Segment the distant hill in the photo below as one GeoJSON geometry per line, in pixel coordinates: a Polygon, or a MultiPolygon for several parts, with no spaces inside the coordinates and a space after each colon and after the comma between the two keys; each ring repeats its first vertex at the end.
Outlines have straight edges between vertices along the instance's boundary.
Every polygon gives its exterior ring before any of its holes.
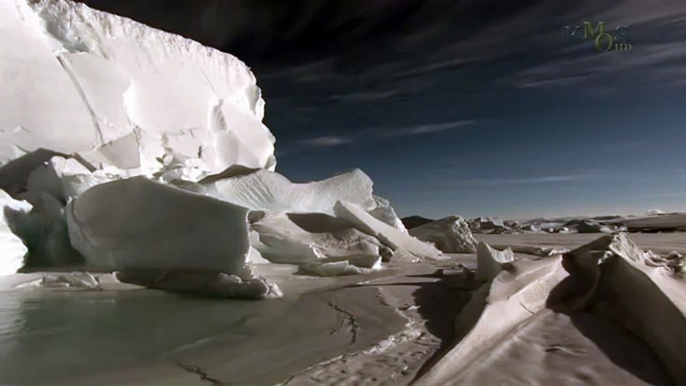
{"type": "Polygon", "coordinates": [[[402,218],[401,219],[402,222],[408,230],[414,228],[418,227],[425,224],[435,221],[435,220],[430,219],[419,216],[410,216],[402,218]]]}

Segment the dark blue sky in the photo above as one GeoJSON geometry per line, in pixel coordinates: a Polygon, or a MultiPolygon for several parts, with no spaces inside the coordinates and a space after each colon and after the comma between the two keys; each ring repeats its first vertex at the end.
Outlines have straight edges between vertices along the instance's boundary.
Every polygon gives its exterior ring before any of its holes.
{"type": "Polygon", "coordinates": [[[292,0],[286,8],[281,1],[215,0],[177,2],[173,8],[155,0],[116,2],[93,0],[89,3],[182,34],[237,55],[254,69],[266,101],[266,122],[277,138],[277,170],[295,181],[317,180],[358,166],[373,178],[377,194],[389,198],[401,215],[418,214],[431,217],[496,215],[513,218],[589,214],[641,213],[651,209],[686,212],[686,156],[686,2],[679,0],[652,2],[641,0],[528,0],[505,5],[499,0],[468,1],[424,0],[292,0]],[[583,23],[604,21],[608,29],[628,25],[633,51],[597,53],[590,44],[567,46],[564,26],[583,23]]]}

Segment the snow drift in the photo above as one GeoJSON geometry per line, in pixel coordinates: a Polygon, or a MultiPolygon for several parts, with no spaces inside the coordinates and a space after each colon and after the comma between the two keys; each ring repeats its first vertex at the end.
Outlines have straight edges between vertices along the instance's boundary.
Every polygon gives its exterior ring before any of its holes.
{"type": "Polygon", "coordinates": [[[652,254],[642,251],[623,233],[603,237],[567,253],[537,260],[517,260],[501,266],[502,271],[473,294],[471,301],[460,314],[456,322],[456,336],[459,340],[454,347],[418,380],[417,385],[456,385],[464,383],[470,371],[481,368],[484,359],[505,341],[508,336],[546,310],[568,314],[587,313],[609,320],[632,332],[650,346],[674,381],[686,379],[681,352],[686,342],[683,332],[686,328],[686,300],[682,297],[686,287],[685,279],[667,262],[661,266],[651,259],[652,254]]]}

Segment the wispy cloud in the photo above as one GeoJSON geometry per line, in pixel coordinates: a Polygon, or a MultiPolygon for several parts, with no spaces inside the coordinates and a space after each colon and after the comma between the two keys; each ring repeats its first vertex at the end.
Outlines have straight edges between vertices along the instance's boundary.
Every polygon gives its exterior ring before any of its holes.
{"type": "Polygon", "coordinates": [[[402,127],[400,128],[387,128],[382,131],[380,135],[381,137],[386,138],[400,137],[422,135],[443,132],[461,128],[475,124],[475,121],[469,120],[459,121],[422,125],[402,127]]]}
{"type": "Polygon", "coordinates": [[[591,174],[565,174],[561,175],[554,175],[534,176],[507,178],[486,178],[472,179],[452,180],[461,185],[486,186],[519,185],[552,184],[590,180],[598,177],[597,175],[591,174]]]}
{"type": "Polygon", "coordinates": [[[379,140],[394,138],[424,135],[443,132],[460,128],[475,124],[475,121],[467,120],[461,121],[402,127],[369,128],[365,130],[343,135],[330,135],[299,139],[295,143],[295,147],[300,149],[315,148],[323,148],[334,147],[352,144],[360,141],[379,140]]]}
{"type": "Polygon", "coordinates": [[[306,139],[298,141],[299,144],[306,147],[331,147],[345,145],[354,142],[352,138],[341,136],[324,136],[306,139]]]}

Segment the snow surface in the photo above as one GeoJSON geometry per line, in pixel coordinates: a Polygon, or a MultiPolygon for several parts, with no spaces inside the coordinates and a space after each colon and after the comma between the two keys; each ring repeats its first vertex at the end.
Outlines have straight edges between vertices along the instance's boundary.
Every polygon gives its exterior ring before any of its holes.
{"type": "Polygon", "coordinates": [[[13,231],[12,218],[17,214],[27,213],[31,211],[32,207],[28,202],[15,200],[5,192],[0,189],[0,276],[15,274],[24,264],[24,260],[28,250],[22,239],[17,236],[13,231]]]}
{"type": "Polygon", "coordinates": [[[147,268],[161,270],[185,270],[192,269],[212,271],[245,277],[250,277],[247,261],[249,249],[247,209],[201,195],[191,193],[139,177],[102,184],[90,189],[67,206],[67,221],[72,244],[86,259],[88,265],[118,269],[147,268]]]}
{"type": "Polygon", "coordinates": [[[125,169],[158,170],[164,155],[171,154],[182,159],[194,159],[216,173],[236,163],[257,168],[275,166],[274,137],[263,124],[264,104],[254,76],[247,66],[236,58],[179,36],[153,29],[128,19],[93,10],[82,4],[66,1],[0,0],[0,77],[4,80],[0,92],[0,165],[41,148],[65,154],[78,153],[94,165],[109,164],[125,169]]]}

